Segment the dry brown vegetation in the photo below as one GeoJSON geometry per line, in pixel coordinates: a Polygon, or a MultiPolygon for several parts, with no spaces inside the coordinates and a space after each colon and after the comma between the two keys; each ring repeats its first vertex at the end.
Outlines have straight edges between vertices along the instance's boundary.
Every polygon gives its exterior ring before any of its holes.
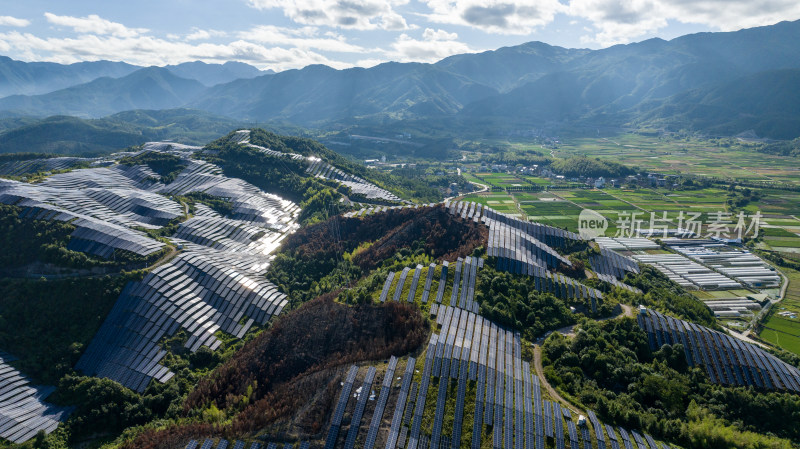
{"type": "Polygon", "coordinates": [[[488,237],[488,231],[485,226],[449,214],[441,205],[430,207],[396,209],[370,215],[363,218],[349,218],[337,217],[301,230],[287,239],[283,249],[300,257],[323,254],[331,252],[350,252],[364,242],[375,242],[371,247],[355,256],[354,262],[366,270],[372,269],[401,248],[408,247],[415,241],[423,240],[426,252],[436,258],[451,260],[470,255],[475,248],[484,244],[488,237]]]}
{"type": "Polygon", "coordinates": [[[234,417],[232,423],[223,427],[207,425],[174,426],[158,431],[147,431],[122,447],[142,449],[165,449],[177,447],[191,438],[206,436],[244,437],[266,429],[272,434],[291,427],[295,436],[314,438],[326,429],[339,387],[338,382],[346,365],[371,360],[380,360],[409,353],[420,347],[427,337],[429,330],[427,323],[417,309],[407,304],[393,303],[378,306],[368,305],[348,306],[334,302],[335,292],[315,299],[282,317],[268,330],[247,344],[230,359],[200,382],[183,404],[187,416],[198,410],[206,410],[212,405],[234,417]]]}

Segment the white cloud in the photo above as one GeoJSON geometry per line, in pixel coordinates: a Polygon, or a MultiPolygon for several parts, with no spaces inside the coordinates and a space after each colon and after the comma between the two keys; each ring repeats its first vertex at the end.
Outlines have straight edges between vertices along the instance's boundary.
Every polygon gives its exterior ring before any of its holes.
{"type": "Polygon", "coordinates": [[[406,4],[409,0],[388,0],[384,1],[376,0],[247,0],[251,6],[260,9],[281,9],[285,15],[298,24],[337,27],[347,29],[367,30],[380,28],[386,30],[405,30],[410,28],[403,17],[393,10],[394,6],[406,4]]]}
{"type": "Polygon", "coordinates": [[[583,42],[596,42],[602,45],[610,45],[618,43],[626,43],[649,33],[654,33],[663,28],[667,27],[670,21],[703,25],[717,30],[728,31],[776,23],[781,20],[792,20],[800,18],[800,3],[795,0],[768,0],[760,2],[749,0],[629,0],[622,2],[615,0],[570,0],[568,13],[572,16],[588,19],[595,27],[595,35],[582,37],[583,42]]]}
{"type": "Polygon", "coordinates": [[[423,33],[423,40],[418,40],[413,38],[404,33],[399,36],[391,45],[393,50],[386,53],[393,60],[403,62],[435,62],[449,56],[456,54],[470,52],[472,51],[469,46],[464,43],[457,41],[458,35],[455,33],[449,33],[441,29],[437,30],[426,28],[423,33]]]}
{"type": "Polygon", "coordinates": [[[794,20],[800,18],[800,3],[795,0],[768,0],[756,2],[751,0],[706,0],[698,1],[676,0],[672,1],[658,0],[659,10],[668,17],[686,23],[691,23],[707,25],[725,31],[731,31],[739,29],[772,24],[784,20],[794,20]]]}
{"type": "Polygon", "coordinates": [[[527,0],[423,0],[431,10],[431,14],[425,14],[426,18],[432,22],[470,26],[490,33],[505,34],[530,34],[535,29],[551,23],[557,13],[566,11],[566,7],[557,0],[539,0],[535,1],[527,0]]]}
{"type": "Polygon", "coordinates": [[[454,40],[458,38],[457,33],[450,33],[444,30],[440,29],[434,30],[430,28],[426,28],[423,33],[423,38],[426,40],[454,40]]]}
{"type": "Polygon", "coordinates": [[[128,38],[147,33],[149,30],[142,28],[129,28],[119,23],[110,21],[102,18],[97,15],[91,15],[82,18],[70,16],[60,16],[47,12],[45,14],[47,21],[57,26],[62,26],[72,28],[75,32],[83,34],[106,35],[111,35],[117,37],[128,38]]]}
{"type": "Polygon", "coordinates": [[[254,41],[260,43],[295,47],[303,49],[312,49],[329,52],[348,53],[363,53],[371,51],[362,47],[348,43],[343,35],[331,32],[326,32],[320,37],[318,28],[309,26],[295,29],[266,25],[256,27],[250,30],[237,33],[240,38],[254,41]]]}
{"type": "Polygon", "coordinates": [[[29,33],[12,32],[0,34],[0,51],[7,52],[12,49],[16,52],[15,57],[25,60],[48,61],[64,63],[99,60],[121,60],[134,64],[147,66],[152,65],[178,64],[182,62],[198,60],[209,62],[243,61],[264,69],[280,71],[292,68],[300,68],[312,64],[323,64],[338,68],[350,66],[328,58],[316,52],[299,48],[285,48],[277,46],[266,46],[244,40],[238,40],[223,44],[200,43],[166,40],[147,35],[131,37],[103,36],[82,34],[74,38],[41,38],[29,33]]]}
{"type": "Polygon", "coordinates": [[[366,59],[362,59],[357,61],[355,65],[356,67],[370,68],[389,61],[388,59],[372,58],[368,58],[366,59]]]}
{"type": "Polygon", "coordinates": [[[11,16],[0,16],[0,26],[23,27],[30,25],[30,21],[25,19],[16,18],[11,16]]]}
{"type": "Polygon", "coordinates": [[[210,39],[214,37],[223,37],[227,36],[227,32],[216,30],[206,30],[194,28],[192,32],[188,34],[184,37],[184,40],[189,41],[202,40],[206,40],[210,39]]]}

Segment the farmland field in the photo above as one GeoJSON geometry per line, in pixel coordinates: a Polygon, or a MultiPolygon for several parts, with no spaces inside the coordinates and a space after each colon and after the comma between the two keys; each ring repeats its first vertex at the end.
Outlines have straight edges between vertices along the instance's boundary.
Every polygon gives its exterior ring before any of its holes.
{"type": "Polygon", "coordinates": [[[636,134],[627,133],[609,138],[588,138],[584,137],[566,138],[554,152],[555,156],[564,157],[579,155],[608,159],[631,166],[636,166],[645,171],[652,171],[667,174],[691,173],[697,175],[760,181],[788,182],[800,185],[800,168],[793,158],[759,153],[747,148],[747,144],[735,144],[729,147],[719,146],[713,141],[698,139],[681,139],[649,137],[636,134]]]}
{"type": "Polygon", "coordinates": [[[774,306],[769,316],[762,324],[763,327],[759,335],[763,339],[777,346],[799,355],[800,355],[800,320],[787,318],[777,315],[779,312],[788,311],[800,314],[800,272],[786,268],[781,270],[786,274],[789,279],[789,285],[786,292],[786,296],[784,300],[774,306]]]}

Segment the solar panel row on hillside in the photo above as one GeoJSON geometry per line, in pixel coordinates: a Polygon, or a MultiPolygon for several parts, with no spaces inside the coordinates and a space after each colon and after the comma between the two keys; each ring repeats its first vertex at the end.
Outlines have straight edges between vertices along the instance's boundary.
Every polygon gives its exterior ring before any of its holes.
{"type": "Polygon", "coordinates": [[[310,162],[307,172],[314,176],[326,179],[334,180],[350,188],[351,192],[351,197],[361,197],[367,200],[374,200],[394,202],[400,202],[402,201],[398,196],[367,181],[362,178],[346,173],[339,169],[323,161],[317,159],[310,162]]]}
{"type": "Polygon", "coordinates": [[[351,390],[356,378],[358,367],[354,365],[350,367],[350,368],[343,384],[331,422],[331,424],[326,438],[325,449],[333,449],[336,443],[344,414],[350,395],[351,390]]]}
{"type": "Polygon", "coordinates": [[[0,164],[0,176],[22,176],[35,173],[56,171],[69,169],[78,165],[89,164],[97,159],[70,157],[55,157],[53,158],[32,159],[19,161],[10,161],[0,164]]]}
{"type": "MultiPolygon", "coordinates": [[[[409,395],[409,391],[414,372],[414,367],[417,360],[413,357],[409,357],[403,376],[402,383],[397,399],[388,437],[386,444],[385,449],[395,449],[398,441],[403,413],[406,407],[406,403],[409,395]]],[[[429,354],[431,350],[431,345],[429,342],[428,350],[429,354]]]]}
{"type": "Polygon", "coordinates": [[[286,297],[260,275],[266,267],[263,259],[253,256],[222,253],[186,244],[188,251],[147,274],[142,281],[129,283],[124,289],[108,316],[75,367],[88,374],[111,378],[136,391],[143,391],[152,377],[164,383],[174,374],[158,363],[166,353],[159,345],[161,337],[174,335],[180,327],[185,329],[190,337],[184,346],[194,352],[204,345],[216,350],[220,343],[213,333],[220,330],[240,338],[255,323],[264,324],[270,317],[279,313],[287,303],[286,297]]]}
{"type": "Polygon", "coordinates": [[[686,351],[687,362],[691,365],[703,365],[712,382],[730,385],[746,385],[773,390],[784,390],[800,392],[800,371],[753,345],[699,325],[663,315],[650,309],[646,314],[640,314],[637,318],[640,326],[647,334],[651,349],[656,350],[665,344],[683,344],[686,351]]]}
{"type": "Polygon", "coordinates": [[[600,254],[595,254],[590,257],[590,263],[595,272],[613,277],[621,280],[629,273],[639,273],[639,268],[637,263],[633,260],[625,256],[619,254],[609,249],[600,247],[600,254]]]}
{"type": "Polygon", "coordinates": [[[54,389],[53,387],[34,387],[30,385],[29,380],[18,371],[7,363],[16,360],[3,353],[0,353],[0,437],[13,443],[23,443],[33,438],[40,430],[49,433],[56,429],[60,421],[66,418],[69,413],[69,409],[55,406],[45,403],[43,399],[49,395],[54,389]]]}
{"type": "Polygon", "coordinates": [[[344,445],[345,449],[352,449],[354,448],[362,417],[365,410],[372,386],[376,373],[376,368],[372,365],[368,370],[360,390],[358,393],[358,398],[354,412],[350,421],[350,425],[344,445]]]}
{"type": "Polygon", "coordinates": [[[364,449],[371,449],[374,447],[387,402],[390,394],[396,368],[398,361],[396,357],[392,356],[387,367],[381,386],[380,392],[370,424],[369,430],[364,443],[364,449]]]}

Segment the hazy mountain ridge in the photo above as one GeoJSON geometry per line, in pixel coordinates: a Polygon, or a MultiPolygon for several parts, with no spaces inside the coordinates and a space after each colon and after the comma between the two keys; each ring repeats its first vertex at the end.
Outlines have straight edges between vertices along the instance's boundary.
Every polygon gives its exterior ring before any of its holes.
{"type": "MultiPolygon", "coordinates": [[[[147,68],[122,62],[106,61],[82,62],[67,65],[49,62],[26,62],[14,60],[5,56],[0,56],[0,98],[15,95],[42,95],[93,81],[102,77],[120,78],[142,69],[147,68]]],[[[198,81],[207,86],[230,82],[237,79],[250,78],[272,72],[271,70],[262,71],[248,64],[231,61],[221,64],[210,64],[199,61],[194,61],[163,67],[177,76],[198,81]]]]}
{"type": "Polygon", "coordinates": [[[133,109],[168,109],[184,104],[206,88],[198,81],[181,78],[164,68],[151,67],[138,70],[121,78],[102,77],[90,82],[47,94],[32,96],[16,95],[0,99],[0,109],[14,111],[22,115],[37,115],[50,114],[72,115],[82,117],[98,117],[133,109]]]}
{"type": "Polygon", "coordinates": [[[189,107],[240,120],[287,122],[303,126],[347,125],[361,121],[448,118],[457,125],[482,123],[490,119],[512,125],[536,126],[544,123],[658,126],[735,134],[753,128],[769,137],[791,138],[800,135],[800,129],[790,127],[800,115],[789,105],[781,106],[787,113],[771,126],[773,108],[795,97],[796,88],[786,81],[770,86],[758,85],[759,80],[767,82],[770,76],[747,78],[762,73],[800,69],[800,21],[725,33],[701,33],[668,40],[655,39],[598,50],[568,49],[535,42],[474,54],[455,55],[433,64],[388,62],[371,68],[336,69],[319,65],[259,76],[253,67],[234,62],[216,67],[197,62],[162,68],[144,68],[120,78],[104,78],[40,96],[16,96],[0,99],[0,113],[37,116],[60,114],[99,117],[127,110],[189,107]],[[708,115],[718,108],[698,94],[698,89],[724,96],[726,90],[743,103],[723,102],[736,113],[721,113],[712,121],[708,115]],[[755,95],[737,95],[734,80],[747,79],[755,95]],[[771,102],[767,108],[757,92],[762,89],[771,102]],[[234,76],[241,78],[222,83],[216,82],[234,76]]]}

